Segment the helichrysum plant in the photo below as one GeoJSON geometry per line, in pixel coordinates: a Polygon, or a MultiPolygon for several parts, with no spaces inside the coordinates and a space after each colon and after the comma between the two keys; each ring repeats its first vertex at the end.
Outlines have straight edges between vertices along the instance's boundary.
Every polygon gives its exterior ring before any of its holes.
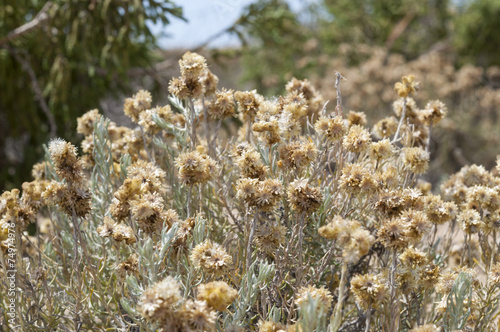
{"type": "Polygon", "coordinates": [[[342,75],[336,74],[336,107],[331,107],[307,80],[292,79],[286,86],[286,95],[266,99],[255,91],[234,91],[218,87],[218,80],[200,54],[187,52],[179,62],[181,76],[172,79],[169,86],[169,105],[156,105],[148,91],[141,90],[124,101],[124,112],[131,120],[135,128],[118,126],[93,109],[78,119],[77,132],[85,136],[80,149],[60,138],[49,141],[44,161],[33,166],[33,181],[0,195],[1,275],[6,278],[15,269],[15,307],[10,306],[10,283],[1,283],[1,323],[25,331],[272,331],[497,331],[500,266],[496,228],[500,228],[500,170],[489,171],[478,165],[465,166],[435,190],[421,178],[429,168],[431,132],[449,112],[444,104],[436,99],[419,108],[415,99],[421,83],[411,74],[394,84],[394,115],[377,121],[370,128],[363,111],[344,112],[341,97],[342,75]]]}

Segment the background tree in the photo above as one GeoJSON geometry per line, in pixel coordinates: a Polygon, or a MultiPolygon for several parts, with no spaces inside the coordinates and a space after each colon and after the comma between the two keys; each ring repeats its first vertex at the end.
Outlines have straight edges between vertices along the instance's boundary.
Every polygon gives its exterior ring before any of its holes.
{"type": "Polygon", "coordinates": [[[4,0],[0,6],[0,92],[0,191],[30,178],[31,165],[38,160],[42,153],[41,145],[50,137],[60,136],[70,140],[75,140],[74,124],[77,117],[88,110],[99,106],[99,102],[106,94],[128,91],[127,73],[130,68],[151,66],[156,40],[150,29],[151,23],[169,24],[169,17],[182,17],[182,10],[171,1],[140,0],[134,1],[112,0],[99,1],[61,0],[44,1],[36,0],[4,0]]]}

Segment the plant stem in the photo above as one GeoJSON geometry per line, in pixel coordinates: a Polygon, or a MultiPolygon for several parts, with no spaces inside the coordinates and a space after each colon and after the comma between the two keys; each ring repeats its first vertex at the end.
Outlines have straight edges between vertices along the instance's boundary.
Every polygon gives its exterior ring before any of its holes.
{"type": "Polygon", "coordinates": [[[332,332],[336,332],[339,330],[342,319],[342,308],[345,288],[346,282],[347,266],[347,262],[345,259],[342,264],[341,276],[341,280],[339,286],[339,290],[338,299],[333,315],[332,328],[332,332]]]}
{"type": "Polygon", "coordinates": [[[370,323],[371,313],[371,309],[368,309],[368,311],[366,315],[365,330],[365,332],[369,332],[370,323]]]}
{"type": "Polygon", "coordinates": [[[303,244],[304,230],[304,226],[305,212],[302,212],[299,218],[299,224],[298,245],[298,252],[299,262],[296,270],[297,278],[297,287],[300,287],[302,282],[303,257],[303,244]]]}
{"type": "Polygon", "coordinates": [[[255,215],[251,222],[250,231],[248,239],[247,247],[247,251],[246,255],[247,255],[246,259],[247,263],[247,271],[250,267],[252,262],[252,243],[255,231],[255,227],[257,215],[257,213],[255,213],[255,215]]]}
{"type": "Polygon", "coordinates": [[[397,142],[402,124],[405,118],[406,112],[406,108],[407,100],[405,96],[403,99],[403,107],[401,116],[396,133],[392,142],[394,143],[397,142]]]}
{"type": "Polygon", "coordinates": [[[392,258],[392,264],[390,272],[390,287],[391,291],[390,306],[391,310],[390,311],[390,322],[389,331],[399,331],[399,320],[400,316],[399,309],[399,304],[396,291],[396,281],[395,281],[397,266],[397,251],[394,247],[392,258]]]}

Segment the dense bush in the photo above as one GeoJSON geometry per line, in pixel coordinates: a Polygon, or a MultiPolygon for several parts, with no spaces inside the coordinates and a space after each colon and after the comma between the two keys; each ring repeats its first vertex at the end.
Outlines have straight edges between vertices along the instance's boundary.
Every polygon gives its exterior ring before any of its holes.
{"type": "Polygon", "coordinates": [[[3,193],[0,202],[2,254],[2,279],[14,272],[16,296],[9,294],[10,282],[0,284],[4,324],[11,319],[25,331],[49,330],[210,331],[418,331],[496,331],[500,268],[496,238],[500,208],[500,177],[478,165],[466,166],[442,184],[442,195],[432,194],[429,184],[418,180],[429,167],[432,128],[445,120],[448,108],[438,100],[428,101],[423,109],[415,106],[412,97],[425,88],[412,74],[383,87],[393,95],[395,116],[378,121],[369,131],[364,112],[347,112],[341,100],[348,81],[335,72],[335,96],[329,104],[307,80],[291,79],[283,96],[266,100],[255,91],[235,91],[217,88],[217,78],[207,68],[204,57],[187,52],[179,62],[182,76],[172,79],[169,88],[171,105],[155,106],[149,92],[142,90],[125,100],[124,112],[136,125],[135,129],[115,125],[94,109],[78,119],[77,132],[85,136],[79,157],[75,146],[59,138],[49,142],[45,161],[33,166],[34,181],[22,184],[22,192],[16,189],[3,193]],[[35,237],[25,232],[29,224],[36,225],[35,237]],[[15,298],[14,310],[9,304],[15,298]]]}

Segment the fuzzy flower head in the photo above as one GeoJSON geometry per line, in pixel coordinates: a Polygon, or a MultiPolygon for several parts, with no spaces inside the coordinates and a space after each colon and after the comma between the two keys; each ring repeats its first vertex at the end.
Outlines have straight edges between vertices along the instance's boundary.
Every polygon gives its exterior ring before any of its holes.
{"type": "Polygon", "coordinates": [[[393,218],[383,222],[379,230],[377,235],[379,240],[386,248],[395,249],[401,249],[407,246],[409,241],[407,236],[408,232],[408,225],[398,218],[393,218]]]}
{"type": "Polygon", "coordinates": [[[151,108],[152,98],[150,92],[145,90],[141,90],[131,98],[126,98],[124,106],[124,112],[134,123],[138,123],[140,113],[146,110],[151,108]]]}
{"type": "Polygon", "coordinates": [[[363,152],[368,147],[371,142],[371,138],[369,132],[363,127],[359,125],[354,125],[349,128],[348,135],[344,137],[343,143],[343,147],[347,150],[351,152],[356,153],[363,152]]]}
{"type": "Polygon", "coordinates": [[[54,163],[54,166],[57,174],[60,178],[64,179],[69,183],[73,183],[80,184],[84,180],[83,175],[83,163],[77,156],[77,150],[75,146],[70,143],[63,140],[63,139],[58,138],[50,141],[49,146],[49,150],[51,158],[54,163]]]}
{"type": "Polygon", "coordinates": [[[483,228],[484,223],[482,222],[480,214],[476,210],[470,209],[465,209],[457,216],[457,220],[466,234],[472,234],[476,233],[483,228]]]}
{"type": "Polygon", "coordinates": [[[145,132],[154,135],[160,132],[161,128],[157,125],[153,118],[154,115],[158,116],[162,120],[167,122],[171,122],[174,115],[169,105],[167,105],[162,107],[158,106],[152,109],[149,109],[145,111],[140,113],[139,120],[138,124],[143,128],[145,132]]]}
{"type": "Polygon", "coordinates": [[[326,117],[321,117],[316,121],[315,126],[315,130],[323,137],[328,141],[333,143],[338,141],[342,139],[347,132],[349,127],[348,121],[344,119],[340,116],[336,116],[332,118],[326,117]]]}
{"type": "Polygon", "coordinates": [[[139,302],[139,312],[146,318],[153,321],[162,321],[177,308],[182,299],[180,292],[180,286],[174,278],[168,276],[168,277],[149,288],[142,295],[139,302]]]}
{"type": "Polygon", "coordinates": [[[269,255],[273,255],[279,247],[285,243],[286,239],[286,227],[282,225],[274,225],[266,223],[258,226],[255,232],[255,236],[253,241],[255,245],[260,251],[269,255]]]}
{"type": "Polygon", "coordinates": [[[347,164],[342,170],[342,174],[340,180],[340,184],[342,188],[351,193],[356,193],[363,192],[367,193],[374,192],[377,188],[377,184],[373,175],[371,171],[359,164],[347,164]]]}
{"type": "Polygon", "coordinates": [[[290,203],[293,210],[299,214],[304,213],[308,215],[319,209],[323,202],[323,196],[319,188],[314,187],[309,185],[306,179],[298,179],[289,184],[288,190],[288,198],[290,203]]]}
{"type": "Polygon", "coordinates": [[[279,147],[279,153],[281,160],[281,164],[283,168],[288,169],[295,169],[299,171],[308,166],[311,162],[315,160],[318,153],[318,151],[313,143],[309,142],[306,143],[298,141],[294,141],[290,143],[279,147]]]}
{"type": "Polygon", "coordinates": [[[190,259],[194,265],[197,269],[201,269],[207,273],[218,276],[223,274],[227,272],[229,267],[232,263],[232,258],[226,251],[222,246],[209,240],[205,240],[204,242],[200,244],[193,248],[191,252],[190,259]]]}
{"type": "Polygon", "coordinates": [[[371,143],[369,147],[369,155],[372,160],[377,161],[387,159],[394,155],[395,151],[395,147],[394,146],[390,141],[390,140],[386,138],[380,141],[371,143]]]}
{"type": "Polygon", "coordinates": [[[215,97],[213,101],[208,105],[208,112],[211,117],[219,119],[224,118],[232,117],[235,113],[235,103],[233,97],[234,90],[221,89],[223,90],[215,92],[215,97]]]}
{"type": "Polygon", "coordinates": [[[349,127],[356,125],[365,126],[367,123],[366,114],[363,112],[356,112],[352,110],[350,110],[347,115],[347,120],[349,124],[349,127]]]}
{"type": "Polygon", "coordinates": [[[282,196],[284,191],[283,187],[280,181],[275,179],[267,179],[263,181],[259,181],[258,179],[243,178],[238,181],[237,186],[237,198],[244,200],[248,205],[250,207],[254,207],[263,211],[272,211],[282,196]]]}
{"type": "Polygon", "coordinates": [[[234,156],[236,165],[238,166],[241,172],[241,178],[251,178],[255,179],[264,180],[266,173],[267,175],[268,168],[263,162],[260,153],[247,143],[240,143],[234,150],[233,156],[234,156]]]}
{"type": "Polygon", "coordinates": [[[403,158],[402,159],[405,169],[410,171],[415,174],[421,174],[423,173],[428,169],[430,157],[429,153],[422,149],[417,147],[406,147],[402,149],[403,158]]]}
{"type": "Polygon", "coordinates": [[[233,288],[223,281],[214,281],[198,286],[198,292],[197,299],[204,301],[213,309],[219,311],[223,311],[237,298],[238,292],[233,288]]]}
{"type": "Polygon", "coordinates": [[[447,109],[446,105],[442,102],[438,100],[434,100],[428,102],[425,108],[421,113],[421,117],[425,124],[430,125],[434,125],[441,121],[445,117],[447,113],[447,109]]]}
{"type": "Polygon", "coordinates": [[[204,57],[196,53],[194,53],[187,51],[182,57],[179,61],[180,70],[182,76],[188,79],[198,79],[203,74],[207,67],[206,60],[204,57]]]}
{"type": "Polygon", "coordinates": [[[191,185],[202,184],[207,182],[217,175],[218,166],[214,160],[204,153],[196,151],[181,153],[175,160],[176,165],[179,170],[179,177],[184,185],[191,185]]]}
{"type": "Polygon", "coordinates": [[[328,312],[332,305],[333,297],[330,292],[330,291],[323,287],[319,288],[312,286],[305,286],[307,287],[302,287],[298,290],[296,298],[295,303],[298,307],[302,307],[308,303],[310,298],[315,299],[313,300],[318,300],[318,308],[322,307],[324,313],[328,312]]]}
{"type": "Polygon", "coordinates": [[[98,109],[94,109],[90,111],[89,111],[77,119],[77,132],[86,136],[92,135],[94,128],[95,123],[98,122],[101,117],[99,113],[98,109]]]}
{"type": "Polygon", "coordinates": [[[241,119],[245,122],[252,122],[254,121],[260,106],[263,101],[263,97],[257,94],[256,90],[250,91],[238,91],[233,95],[238,105],[238,110],[241,115],[241,119]]]}
{"type": "Polygon", "coordinates": [[[187,326],[187,330],[192,331],[210,331],[214,329],[215,325],[216,316],[216,312],[212,310],[207,304],[207,302],[198,300],[187,300],[182,308],[182,315],[185,319],[185,322],[187,326]]]}
{"type": "Polygon", "coordinates": [[[373,130],[374,135],[378,138],[388,138],[395,134],[397,130],[398,122],[396,118],[392,116],[391,117],[385,118],[379,121],[374,125],[373,130]]]}
{"type": "Polygon", "coordinates": [[[187,78],[182,76],[177,78],[173,78],[170,80],[168,89],[169,93],[175,96],[180,99],[191,98],[198,98],[202,96],[204,92],[204,87],[198,78],[187,78]]]}
{"type": "Polygon", "coordinates": [[[127,179],[134,179],[140,183],[140,188],[141,192],[145,193],[150,192],[162,192],[165,184],[166,178],[166,173],[161,168],[150,162],[142,160],[138,160],[127,168],[127,179]]]}
{"type": "Polygon", "coordinates": [[[400,82],[395,83],[394,90],[398,93],[399,97],[400,97],[404,98],[409,96],[410,95],[415,94],[418,92],[420,83],[415,81],[415,79],[414,75],[407,75],[409,76],[404,76],[402,77],[402,81],[400,82]]]}
{"type": "Polygon", "coordinates": [[[377,276],[372,274],[367,274],[363,275],[357,275],[352,278],[351,283],[351,290],[355,297],[356,303],[366,310],[370,308],[376,308],[387,298],[388,294],[388,289],[384,282],[377,276]]]}

